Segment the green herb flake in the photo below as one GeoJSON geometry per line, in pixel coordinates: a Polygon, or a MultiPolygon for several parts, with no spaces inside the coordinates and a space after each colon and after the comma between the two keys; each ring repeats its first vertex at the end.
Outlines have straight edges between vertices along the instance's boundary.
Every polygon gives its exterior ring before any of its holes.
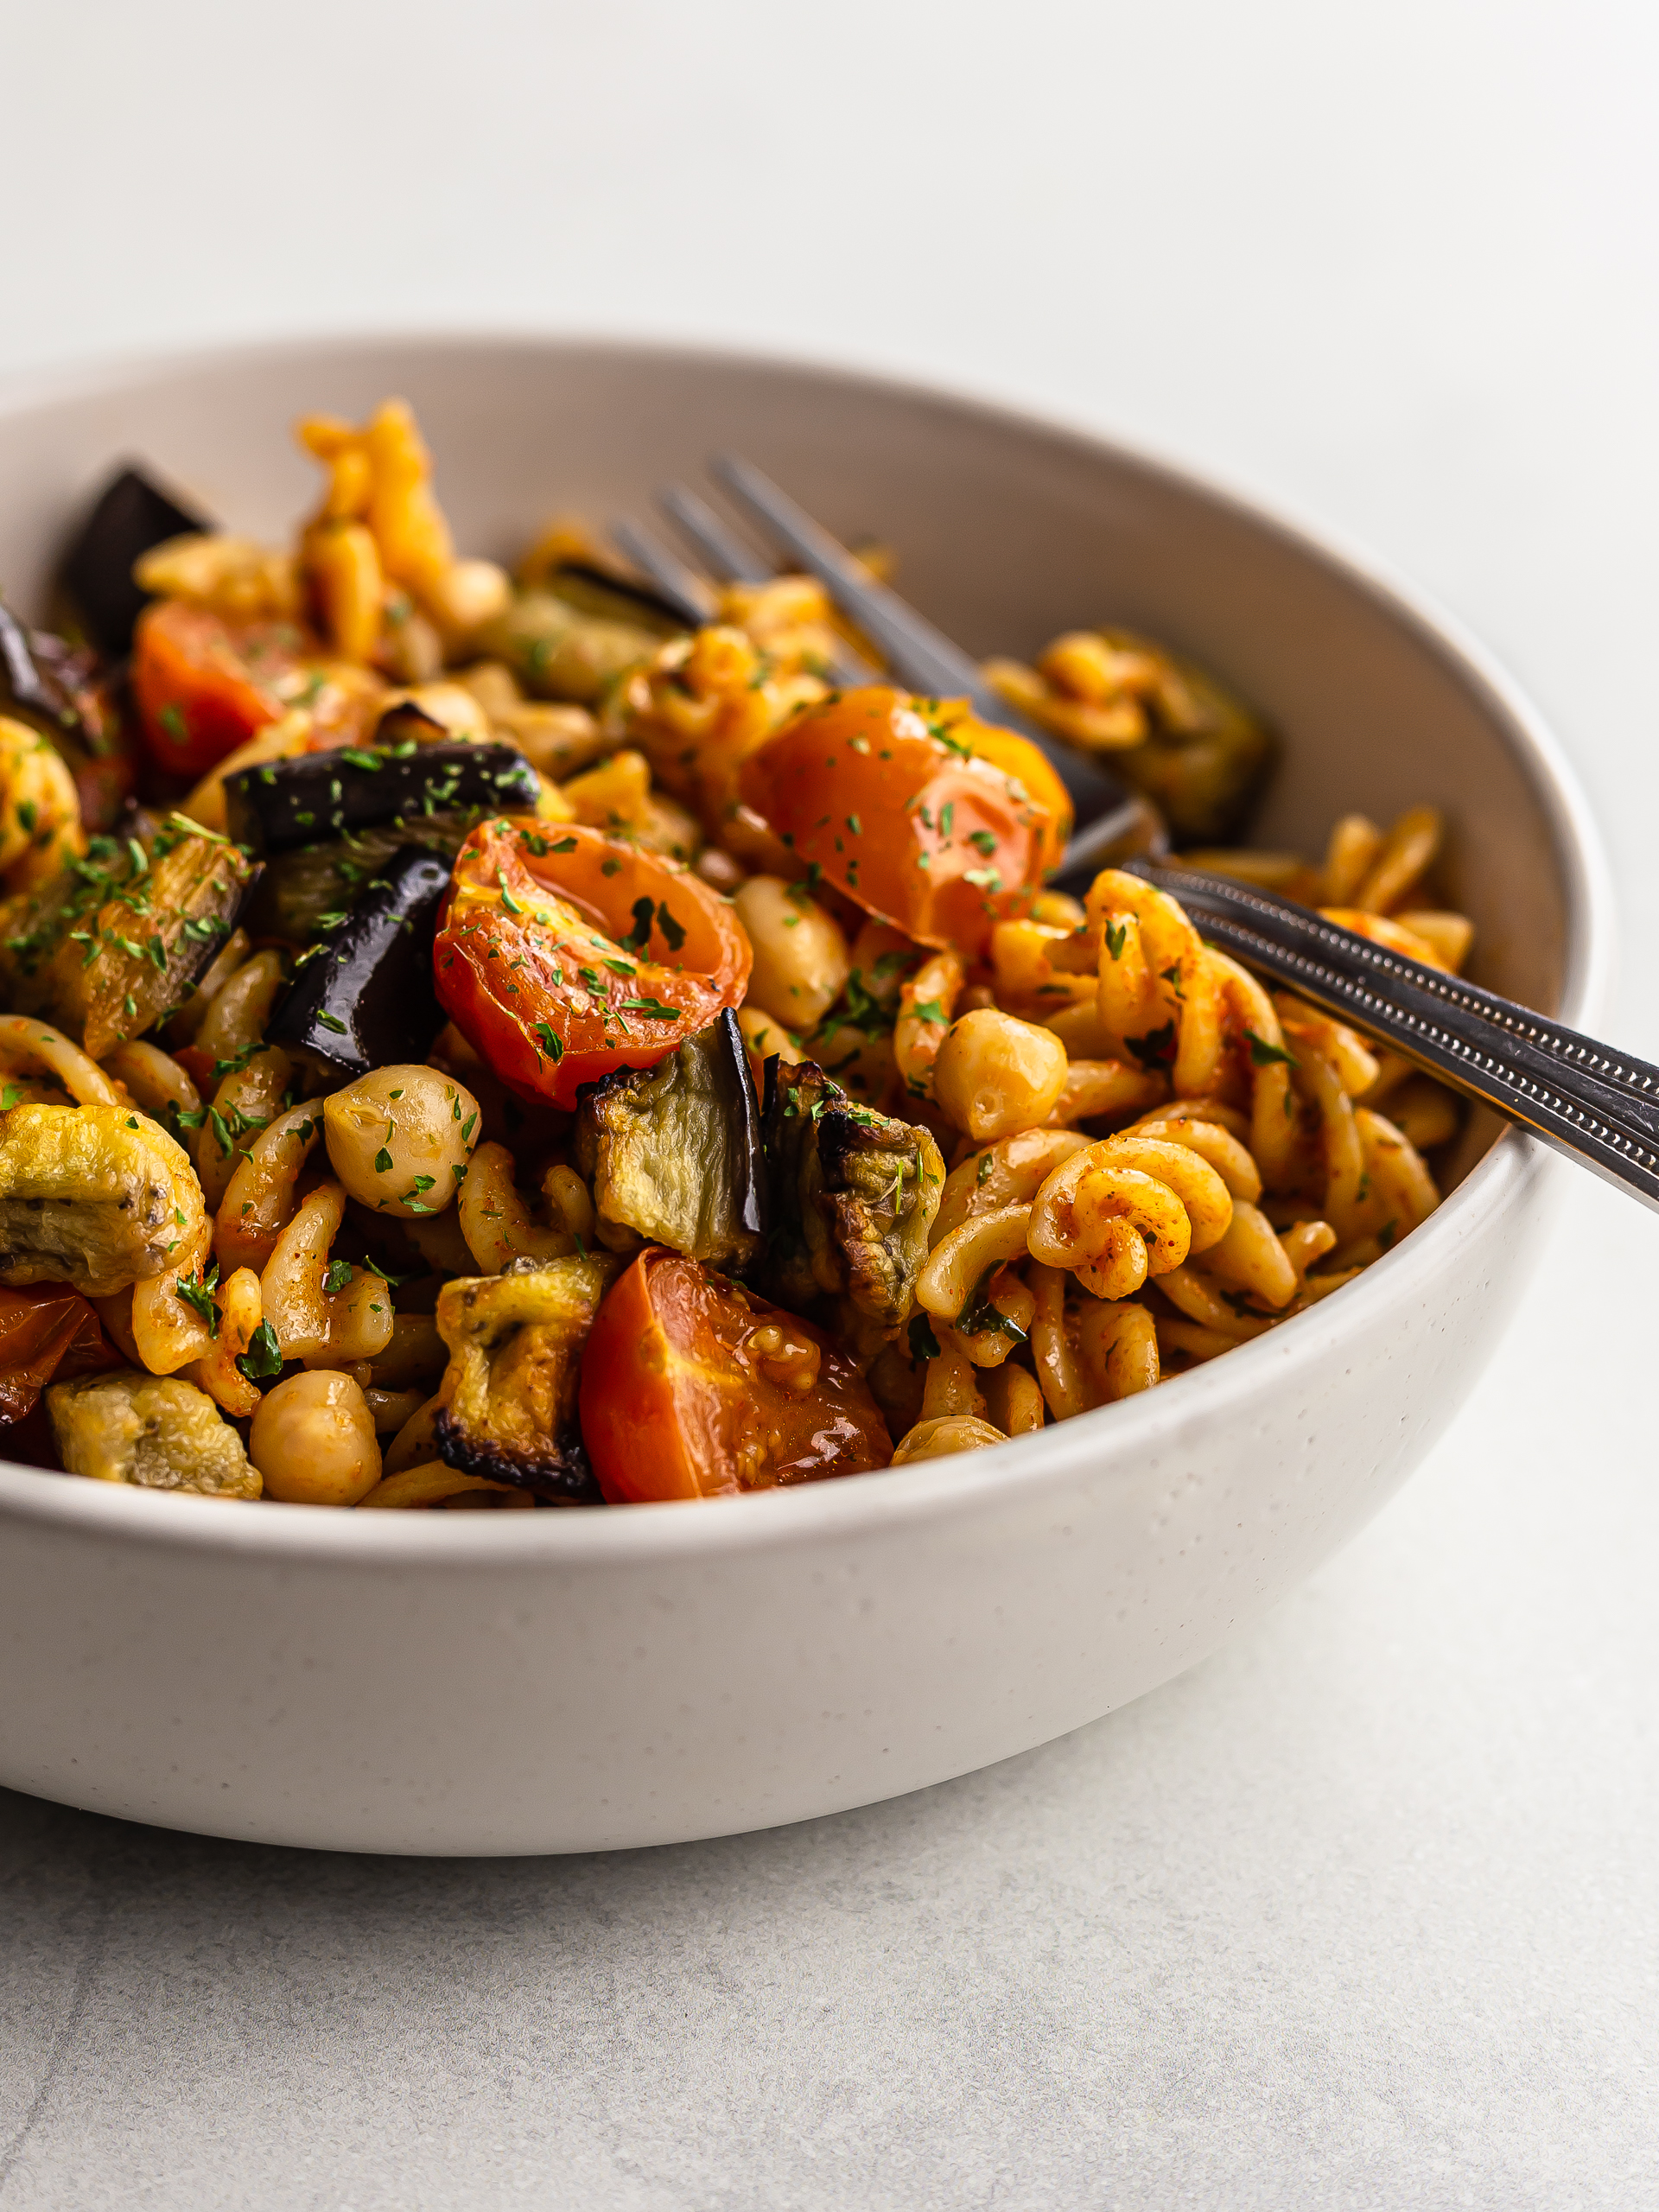
{"type": "Polygon", "coordinates": [[[1262,1039],[1248,1027],[1243,1033],[1249,1046],[1252,1064],[1260,1068],[1281,1063],[1292,1068],[1298,1065],[1294,1056],[1286,1050],[1262,1039]]]}
{"type": "Polygon", "coordinates": [[[908,1325],[907,1336],[912,1362],[931,1360],[939,1356],[941,1349],[929,1317],[924,1311],[913,1315],[908,1325]]]}
{"type": "Polygon", "coordinates": [[[280,1374],[283,1363],[279,1344],[270,1322],[263,1319],[250,1339],[247,1351],[237,1357],[234,1363],[245,1380],[256,1383],[268,1380],[280,1374]]]}

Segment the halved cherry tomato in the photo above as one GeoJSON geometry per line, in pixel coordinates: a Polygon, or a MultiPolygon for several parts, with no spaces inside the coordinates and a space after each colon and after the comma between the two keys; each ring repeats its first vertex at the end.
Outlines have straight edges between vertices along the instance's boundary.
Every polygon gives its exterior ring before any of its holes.
{"type": "Polygon", "coordinates": [[[920,943],[980,953],[994,925],[1056,864],[1070,829],[1071,810],[1063,786],[1039,749],[1027,740],[976,721],[966,701],[919,701],[887,686],[856,689],[803,713],[751,755],[740,772],[741,796],[796,853],[859,905],[920,943]]]}
{"type": "Polygon", "coordinates": [[[434,950],[436,994],[451,1019],[505,1084],[524,1098],[569,1109],[579,1088],[621,1066],[651,1066],[743,999],[753,957],[747,938],[731,907],[696,875],[655,852],[585,828],[499,817],[477,825],[461,849],[434,950]]]}
{"type": "Polygon", "coordinates": [[[135,632],[131,680],[145,741],[157,766],[168,772],[198,777],[264,727],[281,716],[311,683],[307,660],[320,649],[296,624],[270,620],[232,622],[204,607],[180,601],[162,600],[144,609],[135,632]]]}
{"type": "Polygon", "coordinates": [[[607,1293],[583,1350],[579,1401],[583,1443],[607,1501],[618,1503],[703,1497],[861,1472],[889,1465],[893,1447],[881,1414],[854,1365],[821,1331],[694,1262],[658,1246],[648,1248],[607,1293]]]}
{"type": "Polygon", "coordinates": [[[95,1312],[85,1296],[65,1284],[42,1284],[22,1288],[0,1287],[0,1423],[16,1422],[30,1412],[43,1389],[53,1381],[121,1364],[120,1355],[109,1344],[95,1312]]]}

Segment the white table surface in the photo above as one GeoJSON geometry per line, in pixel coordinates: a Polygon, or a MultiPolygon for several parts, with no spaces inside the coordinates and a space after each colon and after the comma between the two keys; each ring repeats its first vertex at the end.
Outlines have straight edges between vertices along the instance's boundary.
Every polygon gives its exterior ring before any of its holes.
{"type": "MultiPolygon", "coordinates": [[[[1650,1439],[1659,1225],[1567,1168],[1551,1259],[1465,1414],[1398,1502],[1257,1631],[1163,1692],[1057,1745],[926,1794],[791,1830],[604,1859],[471,1863],[359,1860],[177,1838],[0,1794],[0,2207],[422,2207],[1639,2206],[1659,2202],[1659,1525],[1650,1439]]],[[[292,0],[283,10],[105,5],[5,10],[3,372],[100,350],[341,325],[518,324],[729,338],[938,376],[1144,438],[1332,522],[1437,592],[1506,657],[1562,731],[1607,832],[1630,948],[1659,943],[1651,831],[1659,791],[1659,296],[1655,262],[1659,19],[1644,6],[1491,0],[1036,4],[524,4],[292,0]]],[[[1613,1035],[1659,1058],[1659,985],[1630,949],[1613,1035]]]]}

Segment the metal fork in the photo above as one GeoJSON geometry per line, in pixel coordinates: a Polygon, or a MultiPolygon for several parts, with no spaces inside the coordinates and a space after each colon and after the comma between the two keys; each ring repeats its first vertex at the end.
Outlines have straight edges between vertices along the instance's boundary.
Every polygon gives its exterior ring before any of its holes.
{"type": "MultiPolygon", "coordinates": [[[[1615,1051],[1476,984],[1412,959],[1328,921],[1317,912],[1244,884],[1170,861],[1162,844],[1118,863],[1179,899],[1205,938],[1319,1008],[1365,1033],[1457,1090],[1491,1106],[1568,1156],[1659,1210],[1659,1067],[1615,1051]]],[[[878,645],[893,677],[908,688],[932,696],[969,696],[982,718],[1032,736],[1060,768],[1079,760],[1014,713],[988,685],[969,657],[864,569],[852,555],[751,463],[721,454],[710,467],[740,505],[803,569],[819,578],[839,609],[878,645]]],[[[1124,829],[1122,818],[1107,812],[1074,839],[1056,882],[1085,887],[1124,829]]],[[[755,560],[693,493],[664,502],[708,556],[755,560]],[[704,532],[702,516],[721,534],[704,532]]]]}

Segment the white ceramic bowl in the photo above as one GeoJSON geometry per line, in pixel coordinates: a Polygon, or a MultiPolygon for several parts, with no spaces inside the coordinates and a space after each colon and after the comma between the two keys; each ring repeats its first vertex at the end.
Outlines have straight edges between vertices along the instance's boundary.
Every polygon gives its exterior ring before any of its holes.
{"type": "MultiPolygon", "coordinates": [[[[0,1466],[0,1782],[146,1822],[291,1844],[425,1854],[558,1852],[667,1841],[792,1821],[916,1789],[1052,1738],[1163,1682],[1260,1615],[1370,1516],[1408,1474],[1475,1381],[1526,1274],[1553,1166],[1525,1139],[1473,1132],[1467,1174],[1432,1221],[1342,1293],[1253,1344],[1147,1395],[995,1451],[777,1495],[588,1514],[449,1517],[231,1506],[0,1466]]],[[[798,366],[647,347],[482,339],[311,343],[105,372],[0,403],[0,580],[27,607],[73,506],[118,458],[150,459],[237,526],[282,535],[312,491],[286,428],[302,409],[360,415],[389,390],[412,399],[438,454],[441,490],[467,549],[506,554],[550,511],[644,509],[652,486],[724,443],[746,449],[843,532],[874,531],[902,549],[904,588],[971,649],[1027,651],[1068,624],[1114,617],[1185,645],[1235,681],[1279,726],[1287,755],[1257,838],[1315,849],[1336,813],[1356,805],[1382,817],[1421,798],[1446,807],[1453,891],[1480,922],[1478,972],[1503,990],[1583,1023],[1595,1017],[1608,958],[1610,899],[1585,809],[1535,714],[1466,643],[1352,561],[1224,493],[1101,442],[935,393],[798,366]]]]}

